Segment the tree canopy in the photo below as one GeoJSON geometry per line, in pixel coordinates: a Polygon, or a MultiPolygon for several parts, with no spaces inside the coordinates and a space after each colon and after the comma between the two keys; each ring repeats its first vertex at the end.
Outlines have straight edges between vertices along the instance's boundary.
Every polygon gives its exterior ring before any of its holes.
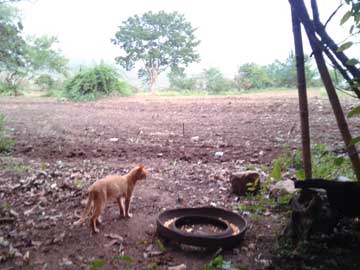
{"type": "Polygon", "coordinates": [[[33,37],[24,38],[22,35],[23,25],[22,27],[21,19],[16,9],[12,6],[4,3],[0,3],[0,71],[5,79],[6,89],[9,90],[14,90],[16,95],[17,85],[20,79],[30,75],[32,76],[41,73],[49,73],[66,74],[67,64],[68,60],[62,56],[61,52],[53,48],[56,42],[58,42],[56,37],[49,36],[33,37]]]}
{"type": "Polygon", "coordinates": [[[148,12],[140,16],[136,15],[125,20],[115,34],[115,38],[111,40],[115,45],[119,45],[125,54],[116,58],[117,63],[127,70],[133,69],[136,63],[141,62],[141,66],[138,71],[139,78],[143,78],[150,82],[151,90],[154,94],[156,91],[156,83],[159,74],[169,68],[173,70],[178,69],[182,69],[191,63],[200,59],[199,54],[195,52],[195,48],[199,43],[194,34],[195,30],[186,20],[184,16],[176,12],[168,13],[161,11],[157,13],[148,12]]]}
{"type": "Polygon", "coordinates": [[[24,56],[26,43],[20,34],[23,28],[21,21],[18,15],[17,10],[10,6],[5,4],[0,4],[0,72],[15,68],[13,66],[24,66],[26,62],[24,56]]]}

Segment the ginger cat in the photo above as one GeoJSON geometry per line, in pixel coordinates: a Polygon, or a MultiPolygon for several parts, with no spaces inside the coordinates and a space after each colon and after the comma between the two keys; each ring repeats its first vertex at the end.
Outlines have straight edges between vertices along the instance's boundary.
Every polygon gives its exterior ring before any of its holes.
{"type": "Polygon", "coordinates": [[[91,208],[93,202],[93,208],[94,208],[90,223],[92,229],[94,233],[98,233],[100,231],[97,227],[98,218],[105,207],[107,201],[111,199],[116,199],[118,203],[120,211],[120,217],[124,216],[125,217],[129,218],[132,216],[129,212],[130,204],[131,197],[136,183],[139,180],[145,179],[148,174],[143,165],[141,164],[132,169],[128,174],[122,176],[120,175],[111,175],[104,178],[98,180],[94,183],[88,188],[89,194],[87,205],[80,219],[74,223],[74,225],[83,224],[85,221],[92,207],[91,208]],[[123,197],[125,200],[125,210],[123,207],[123,197]]]}

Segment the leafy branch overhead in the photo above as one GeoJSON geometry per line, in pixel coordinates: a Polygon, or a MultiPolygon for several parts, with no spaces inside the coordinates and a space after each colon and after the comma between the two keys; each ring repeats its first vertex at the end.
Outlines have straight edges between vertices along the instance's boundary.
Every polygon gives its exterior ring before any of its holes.
{"type": "Polygon", "coordinates": [[[140,16],[136,15],[125,20],[115,34],[115,38],[111,40],[113,44],[120,46],[125,54],[116,58],[117,63],[127,70],[133,69],[136,63],[140,62],[141,66],[138,71],[138,76],[150,82],[152,91],[155,91],[157,78],[159,74],[169,68],[173,70],[178,69],[182,69],[193,62],[199,61],[199,54],[195,51],[195,47],[200,43],[195,37],[194,33],[196,29],[192,28],[191,24],[187,22],[184,16],[176,12],[168,13],[161,11],[157,13],[148,12],[140,16]]]}
{"type": "Polygon", "coordinates": [[[30,76],[39,75],[39,73],[58,74],[66,75],[68,60],[62,55],[60,51],[53,48],[58,41],[56,37],[50,36],[32,37],[24,38],[22,34],[23,27],[21,21],[18,10],[14,7],[0,2],[0,71],[5,82],[7,88],[13,90],[15,95],[18,84],[21,79],[30,76]]]}

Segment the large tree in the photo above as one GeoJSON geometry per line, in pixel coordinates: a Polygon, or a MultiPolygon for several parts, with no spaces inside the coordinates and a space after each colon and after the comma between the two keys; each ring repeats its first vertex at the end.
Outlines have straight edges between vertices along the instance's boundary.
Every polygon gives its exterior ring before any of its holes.
{"type": "Polygon", "coordinates": [[[18,15],[17,11],[13,6],[2,3],[0,3],[0,72],[5,81],[7,90],[13,90],[16,96],[18,82],[25,77],[31,77],[40,73],[49,73],[66,74],[67,59],[62,56],[61,52],[53,48],[57,41],[56,37],[48,36],[23,38],[22,33],[22,28],[21,19],[18,15]]]}
{"type": "Polygon", "coordinates": [[[10,69],[14,66],[25,66],[24,52],[26,43],[21,35],[22,27],[21,21],[16,9],[6,4],[0,3],[0,72],[6,71],[10,69]]]}
{"type": "Polygon", "coordinates": [[[115,38],[111,40],[115,45],[119,45],[125,54],[116,58],[117,63],[127,70],[132,70],[137,62],[141,62],[141,66],[138,71],[139,78],[145,78],[150,84],[151,93],[156,94],[156,84],[159,74],[169,68],[173,70],[182,69],[194,61],[199,61],[199,55],[194,49],[199,43],[194,34],[195,30],[186,20],[184,16],[176,12],[168,13],[161,11],[157,13],[148,12],[140,16],[136,15],[125,20],[115,34],[115,38]]]}

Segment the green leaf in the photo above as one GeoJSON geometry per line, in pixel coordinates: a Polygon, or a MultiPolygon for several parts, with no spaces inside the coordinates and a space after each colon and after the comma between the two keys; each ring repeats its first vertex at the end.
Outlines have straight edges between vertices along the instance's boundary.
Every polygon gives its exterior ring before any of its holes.
{"type": "Polygon", "coordinates": [[[105,266],[106,265],[106,261],[102,259],[97,259],[93,261],[90,265],[90,269],[99,269],[105,266]]]}
{"type": "Polygon", "coordinates": [[[342,18],[340,22],[340,25],[342,25],[352,16],[352,12],[351,11],[347,11],[342,18]]]}
{"type": "Polygon", "coordinates": [[[341,45],[337,50],[337,52],[342,52],[350,48],[353,44],[354,43],[350,41],[348,42],[347,42],[341,45]]]}
{"type": "Polygon", "coordinates": [[[305,173],[304,169],[299,169],[296,173],[295,175],[298,180],[305,180],[305,173]]]}
{"type": "Polygon", "coordinates": [[[270,177],[274,178],[276,180],[280,180],[281,178],[281,168],[280,163],[277,159],[274,164],[273,169],[270,175],[270,177]]]}
{"type": "Polygon", "coordinates": [[[353,24],[350,28],[349,33],[352,34],[355,26],[353,24]]]}
{"type": "Polygon", "coordinates": [[[347,65],[354,66],[360,62],[356,59],[354,58],[351,59],[349,59],[346,63],[347,65]]]}
{"type": "Polygon", "coordinates": [[[345,157],[338,157],[334,159],[334,165],[340,167],[343,163],[345,159],[343,158],[345,157]]]}
{"type": "Polygon", "coordinates": [[[47,163],[43,162],[42,161],[39,165],[41,169],[45,169],[48,168],[49,165],[47,163]]]}
{"type": "Polygon", "coordinates": [[[355,108],[349,112],[347,116],[349,117],[347,118],[350,118],[354,116],[355,115],[360,114],[360,106],[359,106],[355,108]]]}
{"type": "Polygon", "coordinates": [[[81,186],[83,182],[81,179],[75,179],[74,181],[74,185],[79,188],[81,186]]]}
{"type": "Polygon", "coordinates": [[[350,143],[350,145],[354,145],[358,143],[360,143],[360,135],[359,137],[353,138],[350,143]]]}
{"type": "Polygon", "coordinates": [[[165,252],[166,250],[166,246],[165,248],[164,244],[158,239],[157,238],[155,242],[157,246],[161,252],[165,252]]]}

